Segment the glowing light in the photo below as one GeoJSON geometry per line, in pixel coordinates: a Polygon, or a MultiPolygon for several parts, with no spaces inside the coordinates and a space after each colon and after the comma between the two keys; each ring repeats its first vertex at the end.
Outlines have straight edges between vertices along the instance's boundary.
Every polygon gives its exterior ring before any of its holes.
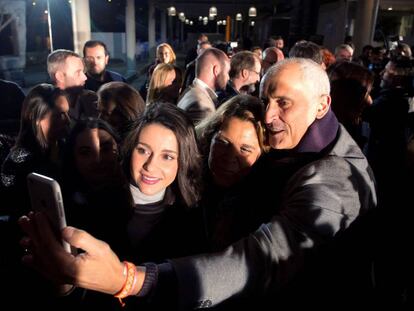
{"type": "Polygon", "coordinates": [[[217,8],[213,6],[211,7],[210,7],[209,11],[209,15],[216,16],[217,16],[217,8]]]}
{"type": "Polygon", "coordinates": [[[257,16],[257,12],[256,8],[252,6],[251,8],[250,6],[248,13],[249,17],[255,17],[257,16]]]}
{"type": "Polygon", "coordinates": [[[172,6],[168,8],[168,15],[171,16],[176,16],[176,8],[173,6],[172,6]]]}

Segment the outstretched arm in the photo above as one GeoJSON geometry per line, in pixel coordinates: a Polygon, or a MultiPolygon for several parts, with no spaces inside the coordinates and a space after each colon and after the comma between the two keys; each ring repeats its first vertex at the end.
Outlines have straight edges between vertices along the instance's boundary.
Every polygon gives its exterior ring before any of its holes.
{"type": "MultiPolygon", "coordinates": [[[[66,252],[54,234],[45,216],[41,213],[31,213],[27,216],[20,217],[19,223],[21,227],[28,236],[21,241],[24,247],[29,249],[29,253],[23,257],[23,262],[33,267],[46,277],[59,284],[69,283],[84,288],[98,291],[110,294],[118,293],[124,285],[126,281],[126,276],[124,272],[124,265],[112,250],[108,244],[93,237],[85,231],[77,229],[73,227],[67,227],[62,230],[62,238],[74,247],[85,251],[75,256],[66,252]]],[[[135,285],[130,294],[134,295],[138,293],[142,287],[145,276],[145,268],[137,267],[136,278],[135,285]]]]}

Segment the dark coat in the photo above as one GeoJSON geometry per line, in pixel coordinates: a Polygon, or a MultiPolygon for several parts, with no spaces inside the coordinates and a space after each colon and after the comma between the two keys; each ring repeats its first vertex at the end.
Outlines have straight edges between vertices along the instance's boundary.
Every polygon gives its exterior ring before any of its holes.
{"type": "Polygon", "coordinates": [[[85,74],[87,75],[87,79],[85,83],[85,89],[97,92],[102,85],[107,83],[110,82],[117,81],[122,82],[126,82],[126,79],[121,75],[115,72],[109,70],[105,70],[103,80],[98,80],[91,76],[92,75],[85,74]]]}

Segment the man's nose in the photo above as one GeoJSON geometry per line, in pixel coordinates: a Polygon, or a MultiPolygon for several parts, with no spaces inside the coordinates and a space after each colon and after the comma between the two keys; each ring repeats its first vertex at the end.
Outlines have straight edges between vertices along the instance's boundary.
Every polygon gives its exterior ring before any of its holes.
{"type": "Polygon", "coordinates": [[[279,110],[276,106],[275,104],[269,103],[266,108],[265,117],[265,124],[268,124],[273,123],[271,122],[279,117],[279,110]]]}

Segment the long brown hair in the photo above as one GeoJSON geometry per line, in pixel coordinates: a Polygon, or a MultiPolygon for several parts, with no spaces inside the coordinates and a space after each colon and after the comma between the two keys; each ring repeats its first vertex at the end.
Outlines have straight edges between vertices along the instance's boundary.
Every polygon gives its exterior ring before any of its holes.
{"type": "Polygon", "coordinates": [[[177,177],[173,183],[173,187],[186,206],[191,207],[200,199],[201,185],[201,163],[197,145],[195,131],[191,120],[187,117],[183,111],[174,105],[163,102],[154,102],[146,108],[143,114],[133,125],[124,143],[123,150],[124,157],[123,162],[124,173],[131,180],[130,165],[132,154],[137,144],[138,139],[142,129],[148,125],[155,123],[159,124],[171,130],[175,135],[179,146],[178,167],[177,177]]]}
{"type": "Polygon", "coordinates": [[[33,151],[37,151],[42,153],[46,152],[49,147],[49,143],[46,138],[41,128],[40,121],[45,118],[45,116],[55,108],[55,100],[60,96],[65,96],[65,92],[50,84],[43,83],[32,88],[23,102],[20,123],[20,129],[16,141],[15,147],[22,147],[27,148],[33,151]]]}

